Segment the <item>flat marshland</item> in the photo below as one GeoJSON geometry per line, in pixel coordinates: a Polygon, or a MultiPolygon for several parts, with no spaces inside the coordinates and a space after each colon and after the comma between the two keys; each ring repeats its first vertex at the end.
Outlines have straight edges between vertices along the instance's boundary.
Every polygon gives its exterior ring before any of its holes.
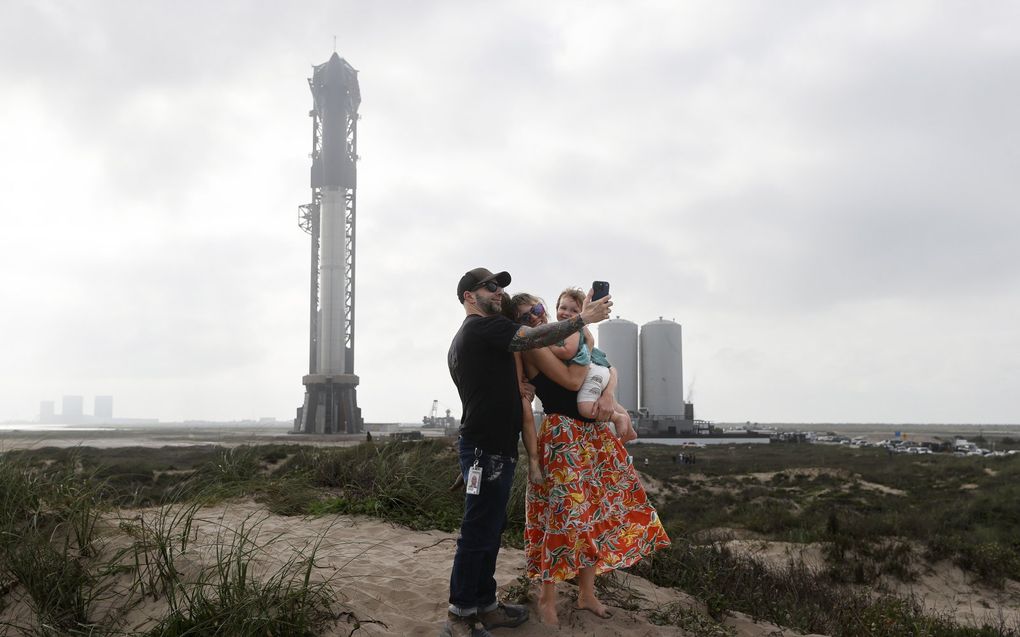
{"type": "MultiPolygon", "coordinates": [[[[451,439],[396,443],[366,443],[343,448],[289,444],[100,449],[88,447],[13,450],[0,454],[0,635],[434,635],[445,613],[446,586],[463,496],[449,489],[457,472],[451,439]]],[[[629,447],[674,544],[626,573],[599,577],[603,597],[619,611],[608,622],[570,612],[572,587],[561,587],[564,634],[656,635],[1005,636],[1020,636],[1020,456],[1000,458],[890,455],[879,449],[775,443],[696,449],[696,464],[677,463],[678,447],[636,445],[629,447]]],[[[508,596],[525,602],[535,594],[521,574],[525,481],[519,466],[497,576],[508,596]]],[[[518,637],[548,634],[534,621],[514,631],[518,637]]]]}

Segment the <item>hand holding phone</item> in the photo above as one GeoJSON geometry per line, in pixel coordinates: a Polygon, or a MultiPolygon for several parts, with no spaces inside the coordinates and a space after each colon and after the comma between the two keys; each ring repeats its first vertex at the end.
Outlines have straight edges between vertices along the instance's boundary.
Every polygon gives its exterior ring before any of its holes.
{"type": "Polygon", "coordinates": [[[594,281],[591,290],[590,295],[585,302],[581,312],[582,320],[585,324],[597,323],[609,317],[610,310],[613,304],[611,298],[605,298],[609,296],[609,283],[604,281],[594,281]]]}

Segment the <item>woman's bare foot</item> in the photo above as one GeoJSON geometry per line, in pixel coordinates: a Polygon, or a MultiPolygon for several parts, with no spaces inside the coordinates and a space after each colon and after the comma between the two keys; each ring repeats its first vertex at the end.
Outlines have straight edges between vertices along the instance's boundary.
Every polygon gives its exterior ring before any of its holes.
{"type": "Polygon", "coordinates": [[[537,606],[539,619],[542,624],[557,627],[559,624],[556,607],[557,596],[554,583],[550,582],[544,582],[537,602],[537,606]]]}
{"type": "Polygon", "coordinates": [[[542,624],[555,627],[559,627],[558,615],[557,617],[556,606],[554,602],[544,603],[540,599],[537,605],[539,619],[542,624]]]}
{"type": "Polygon", "coordinates": [[[579,596],[577,603],[577,608],[580,610],[585,610],[590,612],[601,618],[606,619],[610,618],[613,614],[596,598],[583,598],[579,596]]]}
{"type": "Polygon", "coordinates": [[[603,619],[611,617],[611,613],[597,598],[594,585],[596,574],[594,567],[586,567],[579,570],[578,578],[578,583],[579,589],[576,608],[588,611],[603,619]]]}

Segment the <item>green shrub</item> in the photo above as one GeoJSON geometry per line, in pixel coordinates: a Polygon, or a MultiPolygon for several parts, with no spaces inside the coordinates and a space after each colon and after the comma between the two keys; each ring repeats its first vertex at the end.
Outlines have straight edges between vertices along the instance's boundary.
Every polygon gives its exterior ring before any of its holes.
{"type": "Polygon", "coordinates": [[[338,494],[313,503],[308,513],[346,513],[376,515],[415,529],[437,529],[452,531],[459,528],[463,509],[463,491],[451,492],[450,487],[459,472],[457,457],[447,443],[440,441],[394,442],[382,444],[364,444],[349,448],[305,450],[289,462],[289,472],[301,472],[314,486],[328,488],[338,494]]]}
{"type": "Polygon", "coordinates": [[[975,543],[969,542],[959,544],[956,560],[957,565],[974,572],[981,581],[999,588],[1004,587],[1007,578],[1020,579],[1020,557],[1015,547],[1011,547],[997,542],[985,542],[975,543]]]}

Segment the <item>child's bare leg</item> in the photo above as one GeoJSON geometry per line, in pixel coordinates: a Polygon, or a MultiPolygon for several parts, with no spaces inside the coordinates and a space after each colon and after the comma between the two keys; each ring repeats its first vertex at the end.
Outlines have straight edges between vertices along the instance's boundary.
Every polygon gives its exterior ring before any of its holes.
{"type": "MultiPolygon", "coordinates": [[[[632,428],[630,418],[626,411],[618,407],[613,413],[610,419],[614,427],[617,438],[624,442],[636,439],[637,437],[632,428]]],[[[578,411],[584,418],[595,419],[595,402],[578,402],[578,411]]]]}
{"type": "Polygon", "coordinates": [[[578,411],[583,418],[590,419],[594,419],[596,410],[595,406],[597,402],[593,401],[589,402],[578,402],[578,411]]]}
{"type": "Polygon", "coordinates": [[[625,410],[618,406],[611,418],[617,433],[618,438],[625,443],[633,440],[638,437],[636,432],[633,427],[631,418],[625,410]]]}

